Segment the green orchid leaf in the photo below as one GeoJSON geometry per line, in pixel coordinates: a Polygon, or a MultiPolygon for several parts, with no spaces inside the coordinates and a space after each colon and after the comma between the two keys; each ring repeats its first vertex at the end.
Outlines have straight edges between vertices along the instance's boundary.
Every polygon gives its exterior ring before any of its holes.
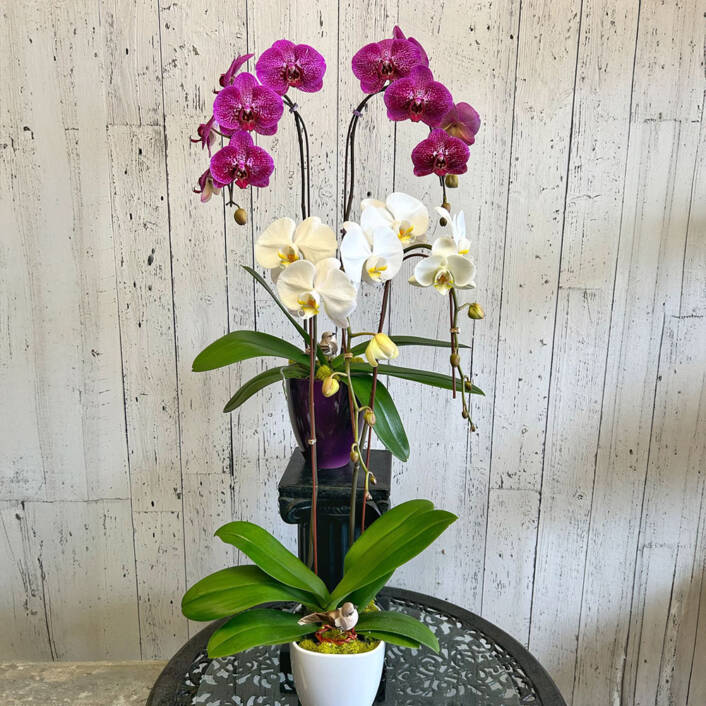
{"type": "Polygon", "coordinates": [[[300,616],[274,609],[254,609],[238,614],[213,633],[208,643],[207,649],[209,658],[223,657],[238,653],[253,647],[282,644],[299,639],[314,631],[315,626],[297,624],[300,616]]]}
{"type": "Polygon", "coordinates": [[[356,628],[357,633],[366,634],[370,632],[386,633],[390,635],[396,635],[400,637],[426,646],[438,653],[439,645],[437,638],[431,630],[417,619],[403,613],[388,611],[361,613],[356,628]]]}
{"type": "MultiPolygon", "coordinates": [[[[350,561],[343,577],[330,596],[328,609],[333,609],[341,603],[353,592],[393,572],[400,566],[415,557],[434,541],[457,517],[451,513],[441,510],[430,509],[411,515],[390,531],[383,531],[380,538],[371,549],[362,556],[350,561]]],[[[363,536],[375,528],[384,515],[367,529],[363,536]]]]}
{"type": "MultiPolygon", "coordinates": [[[[449,390],[453,389],[453,381],[450,375],[429,371],[402,367],[394,365],[384,364],[378,364],[378,375],[387,375],[440,388],[449,390]]],[[[351,363],[351,369],[352,373],[369,373],[374,369],[366,363],[357,363],[351,363]]],[[[473,384],[470,389],[471,394],[485,395],[483,391],[473,384]]],[[[461,382],[457,377],[456,382],[457,390],[460,390],[461,382]]]]}
{"type": "Polygon", "coordinates": [[[389,581],[392,575],[392,571],[373,582],[354,591],[349,594],[348,599],[351,602],[361,610],[368,606],[368,605],[389,581]]]}
{"type": "Polygon", "coordinates": [[[199,581],[187,591],[182,599],[182,612],[188,618],[199,621],[208,621],[232,615],[264,603],[283,601],[291,601],[307,604],[311,599],[310,594],[283,584],[271,577],[256,566],[247,565],[227,568],[214,573],[199,581]]]}
{"type": "Polygon", "coordinates": [[[406,648],[417,649],[421,647],[420,643],[405,637],[392,633],[388,633],[380,631],[365,631],[364,635],[384,642],[401,646],[406,648]]]}
{"type": "MultiPolygon", "coordinates": [[[[418,346],[431,347],[450,348],[451,344],[449,340],[432,339],[423,337],[403,335],[393,336],[389,337],[398,347],[409,346],[418,346]]],[[[354,346],[351,351],[354,356],[358,356],[363,355],[370,339],[366,339],[365,341],[354,346]]],[[[332,367],[337,368],[343,364],[344,360],[342,353],[331,361],[332,367]]],[[[460,348],[470,349],[470,346],[459,343],[457,347],[460,348]]]]}
{"type": "Polygon", "coordinates": [[[227,413],[233,411],[255,394],[265,387],[272,384],[280,381],[284,378],[288,379],[295,378],[304,378],[308,377],[308,369],[298,365],[291,365],[266,370],[244,383],[226,405],[223,411],[227,413]]]}
{"type": "MultiPolygon", "coordinates": [[[[410,453],[409,442],[397,409],[387,389],[378,379],[376,389],[376,393],[373,407],[376,418],[376,422],[373,428],[381,442],[394,456],[403,461],[407,461],[410,453]]],[[[372,387],[372,376],[356,375],[351,378],[355,395],[362,405],[369,404],[372,387]]],[[[342,378],[342,382],[347,382],[347,378],[342,378]]]]}
{"type": "Polygon", "coordinates": [[[272,298],[299,333],[307,345],[309,344],[310,336],[300,324],[296,320],[282,303],[272,289],[258,272],[249,266],[241,265],[265,290],[272,298]]]}
{"type": "MultiPolygon", "coordinates": [[[[344,559],[344,573],[349,571],[352,565],[361,561],[369,551],[373,551],[376,545],[390,535],[398,531],[410,517],[435,509],[431,501],[423,499],[414,499],[393,507],[386,512],[367,528],[351,546],[344,559]]],[[[362,605],[359,601],[356,605],[362,605]]]]}
{"type": "Polygon", "coordinates": [[[211,344],[200,353],[193,362],[193,371],[202,372],[222,367],[237,362],[256,357],[267,356],[274,356],[289,359],[306,366],[309,366],[309,358],[305,352],[286,340],[261,332],[245,330],[231,332],[211,344]]]}
{"type": "Polygon", "coordinates": [[[264,529],[252,523],[243,521],[236,521],[226,524],[217,530],[216,535],[223,541],[236,547],[249,557],[260,569],[277,581],[310,594],[313,598],[308,602],[322,607],[328,603],[329,593],[323,581],[292,553],[281,544],[277,539],[264,529]]]}

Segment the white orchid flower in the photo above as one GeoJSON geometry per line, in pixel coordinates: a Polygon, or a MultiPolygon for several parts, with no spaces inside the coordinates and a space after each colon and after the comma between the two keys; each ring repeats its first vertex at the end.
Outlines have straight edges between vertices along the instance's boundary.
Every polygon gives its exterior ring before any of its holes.
{"type": "Polygon", "coordinates": [[[259,265],[270,269],[273,280],[276,281],[280,273],[292,263],[304,259],[315,264],[323,259],[335,257],[337,242],[334,231],[317,217],[308,217],[297,226],[290,217],[276,219],[256,240],[254,248],[255,258],[259,265]]]}
{"type": "Polygon", "coordinates": [[[363,200],[361,205],[362,209],[360,223],[362,230],[371,235],[377,227],[385,226],[391,229],[405,246],[424,240],[424,236],[429,226],[429,215],[427,209],[420,200],[398,191],[389,195],[384,203],[378,200],[368,199],[363,200]]]}
{"type": "Polygon", "coordinates": [[[437,239],[432,246],[431,255],[419,261],[414,269],[414,273],[409,280],[410,284],[422,287],[433,286],[440,294],[445,295],[453,288],[464,289],[475,287],[474,277],[475,273],[475,265],[470,257],[458,254],[458,248],[456,243],[452,238],[444,236],[437,239]]]}
{"type": "Polygon", "coordinates": [[[404,254],[402,243],[394,232],[387,226],[377,226],[369,237],[357,223],[351,222],[346,222],[342,225],[346,232],[340,247],[341,258],[346,272],[354,284],[358,286],[362,278],[369,283],[385,282],[396,276],[401,267],[404,254]]]}
{"type": "Polygon", "coordinates": [[[327,258],[318,261],[315,265],[307,260],[297,260],[283,270],[277,280],[277,291],[282,302],[291,312],[304,319],[308,319],[318,314],[322,305],[327,315],[337,326],[344,328],[348,326],[347,318],[356,306],[356,289],[344,272],[340,268],[340,262],[334,258],[327,258]]]}
{"type": "Polygon", "coordinates": [[[464,212],[461,210],[455,216],[451,217],[449,211],[442,207],[435,207],[435,209],[442,218],[446,219],[450,226],[453,237],[457,247],[458,254],[463,255],[468,255],[470,248],[470,240],[467,238],[464,212]]]}

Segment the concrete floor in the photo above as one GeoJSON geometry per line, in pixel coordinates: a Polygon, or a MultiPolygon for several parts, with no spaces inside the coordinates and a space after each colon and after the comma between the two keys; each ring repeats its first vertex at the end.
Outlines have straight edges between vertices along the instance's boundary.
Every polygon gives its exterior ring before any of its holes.
{"type": "Polygon", "coordinates": [[[79,663],[57,662],[44,663],[30,662],[0,662],[0,703],[4,706],[15,706],[21,704],[39,704],[46,706],[65,704],[88,706],[123,706],[129,704],[144,705],[151,688],[166,662],[132,662],[83,662],[79,663]]]}

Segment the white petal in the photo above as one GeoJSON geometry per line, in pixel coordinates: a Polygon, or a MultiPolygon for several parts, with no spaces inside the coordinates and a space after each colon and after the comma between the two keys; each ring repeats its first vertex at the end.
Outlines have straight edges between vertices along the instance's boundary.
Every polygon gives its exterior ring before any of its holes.
{"type": "Polygon", "coordinates": [[[305,260],[300,260],[288,266],[280,275],[277,281],[277,292],[283,304],[289,309],[293,311],[299,311],[299,299],[301,295],[314,289],[314,279],[316,271],[315,266],[311,263],[305,260]]]}
{"type": "Polygon", "coordinates": [[[464,237],[456,239],[456,243],[458,251],[458,254],[462,255],[466,255],[469,253],[471,245],[470,240],[464,237]]]}
{"type": "Polygon", "coordinates": [[[275,220],[258,238],[255,243],[254,249],[255,259],[261,267],[272,268],[278,267],[282,264],[278,252],[292,245],[292,236],[295,230],[295,222],[290,218],[285,217],[275,220]]]}
{"type": "Polygon", "coordinates": [[[361,272],[364,264],[371,253],[370,245],[366,236],[361,228],[357,223],[347,222],[343,226],[347,233],[342,240],[340,248],[341,259],[346,272],[350,278],[355,283],[359,283],[361,279],[361,272]]]}
{"type": "Polygon", "coordinates": [[[422,285],[418,282],[413,274],[409,277],[408,282],[410,284],[414,286],[422,287],[424,285],[422,285]]]}
{"type": "Polygon", "coordinates": [[[448,211],[444,208],[440,206],[437,206],[433,208],[441,218],[445,218],[448,221],[450,217],[450,212],[448,211]]]}
{"type": "Polygon", "coordinates": [[[453,219],[454,235],[457,239],[466,238],[466,228],[464,212],[460,210],[453,219]]]}
{"type": "Polygon", "coordinates": [[[383,226],[392,227],[393,221],[392,215],[383,207],[370,206],[362,211],[360,219],[360,225],[365,232],[372,234],[375,228],[383,226]]]}
{"type": "Polygon", "coordinates": [[[315,283],[316,291],[321,295],[326,313],[336,325],[345,328],[348,324],[347,318],[356,306],[356,288],[343,271],[329,265],[337,260],[326,260],[323,269],[320,262],[317,266],[317,273],[315,283]]]}
{"type": "Polygon", "coordinates": [[[457,247],[453,238],[447,236],[443,236],[438,238],[432,245],[432,249],[431,251],[433,255],[437,255],[442,257],[446,257],[457,254],[457,247]]]}
{"type": "Polygon", "coordinates": [[[433,284],[435,275],[438,269],[444,265],[444,258],[432,255],[419,261],[415,267],[414,274],[416,281],[420,286],[427,287],[433,284]]]}
{"type": "Polygon", "coordinates": [[[421,201],[407,194],[400,192],[396,192],[389,195],[386,201],[387,207],[394,217],[395,221],[408,221],[414,228],[412,234],[415,239],[419,239],[427,230],[429,225],[429,217],[428,210],[421,201]]]}
{"type": "Polygon", "coordinates": [[[373,236],[373,254],[378,257],[386,259],[387,269],[381,277],[383,281],[389,280],[396,276],[401,267],[404,254],[403,246],[396,234],[390,229],[386,227],[380,227],[375,229],[373,236]]]}
{"type": "Polygon", "coordinates": [[[475,265],[471,259],[460,255],[450,255],[447,259],[447,265],[449,270],[452,274],[454,279],[454,284],[460,288],[464,288],[472,283],[475,272],[475,265]]]}
{"type": "Polygon", "coordinates": [[[293,241],[296,246],[302,253],[306,259],[314,263],[326,258],[335,256],[337,245],[335,233],[330,227],[322,223],[319,217],[309,217],[298,226],[294,234],[293,241]]]}
{"type": "Polygon", "coordinates": [[[373,206],[379,208],[385,209],[385,203],[379,200],[370,198],[365,198],[361,203],[361,211],[364,210],[370,206],[373,206]]]}

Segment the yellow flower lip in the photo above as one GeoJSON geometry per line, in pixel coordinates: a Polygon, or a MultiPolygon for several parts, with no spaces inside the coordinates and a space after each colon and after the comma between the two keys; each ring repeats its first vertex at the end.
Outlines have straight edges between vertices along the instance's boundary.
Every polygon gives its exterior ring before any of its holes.
{"type": "Polygon", "coordinates": [[[412,239],[412,235],[414,228],[413,224],[406,228],[405,229],[404,225],[400,225],[398,231],[398,235],[399,239],[403,242],[408,242],[412,239]]]}
{"type": "Polygon", "coordinates": [[[300,259],[296,250],[292,246],[288,246],[284,250],[278,250],[277,254],[280,260],[280,264],[283,268],[294,262],[300,259]]]}
{"type": "Polygon", "coordinates": [[[318,315],[319,309],[319,303],[312,293],[308,293],[298,298],[297,301],[303,313],[308,316],[318,315]]]}
{"type": "Polygon", "coordinates": [[[444,268],[438,270],[436,274],[435,274],[433,286],[439,291],[446,294],[454,285],[454,281],[453,276],[449,270],[444,268]]]}
{"type": "Polygon", "coordinates": [[[371,267],[367,268],[367,272],[371,279],[376,281],[380,279],[383,272],[388,269],[387,264],[383,265],[375,265],[371,267]]]}

